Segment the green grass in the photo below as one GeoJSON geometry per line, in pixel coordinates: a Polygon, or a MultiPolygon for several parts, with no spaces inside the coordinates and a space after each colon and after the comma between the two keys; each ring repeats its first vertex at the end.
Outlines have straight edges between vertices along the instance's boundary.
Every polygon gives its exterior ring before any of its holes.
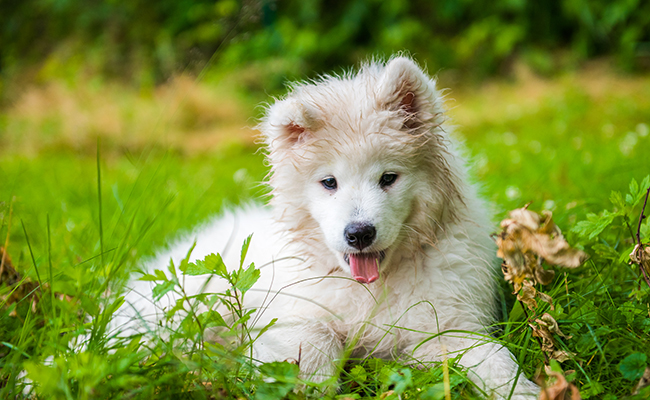
{"type": "MultiPolygon", "coordinates": [[[[16,270],[36,284],[13,293],[18,301],[0,300],[0,398],[18,397],[23,385],[16,377],[24,369],[37,384],[36,395],[43,398],[280,398],[320,397],[317,386],[311,385],[302,393],[291,392],[297,381],[295,364],[277,363],[256,368],[250,364],[245,348],[230,350],[203,341],[202,331],[186,327],[153,344],[137,338],[128,342],[109,341],[104,329],[114,307],[117,293],[131,271],[174,236],[213,215],[225,205],[235,205],[263,195],[264,188],[256,185],[266,174],[263,158],[247,140],[209,140],[203,149],[183,138],[195,138],[226,125],[230,133],[234,120],[227,115],[209,119],[211,96],[204,96],[211,86],[191,85],[191,106],[184,105],[183,94],[167,116],[164,106],[169,97],[139,93],[125,86],[104,99],[115,104],[113,117],[124,123],[135,121],[150,128],[124,134],[86,121],[102,114],[100,90],[84,92],[90,101],[71,100],[86,133],[76,147],[76,125],[64,122],[70,115],[43,106],[40,115],[26,113],[27,106],[10,106],[0,111],[0,144],[0,244],[9,235],[7,251],[16,270]],[[76,336],[86,338],[85,346],[74,345],[76,336]],[[187,122],[194,117],[204,122],[200,126],[187,122]],[[171,139],[160,142],[157,133],[171,139]]],[[[641,206],[609,201],[612,190],[627,194],[631,180],[641,181],[650,171],[650,97],[650,77],[624,78],[601,72],[585,71],[546,82],[529,77],[518,83],[495,82],[480,88],[464,88],[451,93],[457,135],[465,140],[485,196],[494,202],[501,218],[509,210],[531,202],[532,210],[550,209],[569,242],[586,250],[592,258],[579,269],[558,273],[555,282],[541,290],[555,298],[554,312],[540,304],[539,313],[550,311],[569,338],[558,338],[558,346],[576,355],[561,365],[568,379],[580,388],[583,398],[630,398],[636,375],[650,356],[650,292],[634,267],[626,263],[633,242],[625,221],[637,221],[641,206]],[[606,209],[619,214],[595,238],[575,227],[589,215],[606,209]]],[[[341,376],[340,396],[444,399],[444,365],[435,365],[431,370],[412,369],[395,362],[368,360],[349,364],[341,376]]],[[[541,370],[545,359],[525,322],[524,314],[504,282],[500,334],[530,376],[541,370]]],[[[454,359],[447,362],[452,398],[477,398],[454,359]]],[[[7,275],[2,275],[1,300],[12,291],[7,275]]],[[[57,92],[57,103],[77,94],[74,88],[57,92]]],[[[234,119],[245,126],[254,107],[248,103],[249,114],[234,119]]],[[[246,328],[245,323],[232,328],[234,334],[246,328]]],[[[644,240],[649,241],[650,228],[646,222],[644,240]]],[[[33,104],[22,98],[14,104],[33,104]]]]}

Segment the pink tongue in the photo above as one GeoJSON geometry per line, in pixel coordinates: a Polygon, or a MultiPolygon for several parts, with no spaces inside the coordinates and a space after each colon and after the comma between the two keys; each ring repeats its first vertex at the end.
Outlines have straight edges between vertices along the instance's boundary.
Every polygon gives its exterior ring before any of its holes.
{"type": "Polygon", "coordinates": [[[379,259],[378,254],[349,254],[349,263],[351,270],[354,279],[361,283],[370,283],[378,279],[378,271],[379,259]]]}

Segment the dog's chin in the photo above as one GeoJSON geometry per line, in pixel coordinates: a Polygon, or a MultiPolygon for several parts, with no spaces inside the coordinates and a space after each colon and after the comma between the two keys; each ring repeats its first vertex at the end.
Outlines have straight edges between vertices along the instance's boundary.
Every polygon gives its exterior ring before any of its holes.
{"type": "Polygon", "coordinates": [[[386,259],[387,250],[380,250],[382,251],[347,253],[339,253],[341,261],[341,267],[345,270],[350,271],[350,273],[355,280],[361,283],[368,284],[376,281],[379,277],[379,272],[382,266],[383,261],[386,259]]]}

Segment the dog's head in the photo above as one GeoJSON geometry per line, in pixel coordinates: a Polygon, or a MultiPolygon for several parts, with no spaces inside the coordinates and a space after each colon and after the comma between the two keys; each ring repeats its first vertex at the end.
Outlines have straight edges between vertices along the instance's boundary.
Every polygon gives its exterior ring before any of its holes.
{"type": "Polygon", "coordinates": [[[435,242],[435,233],[455,209],[448,206],[460,198],[445,145],[443,106],[434,82],[411,59],[400,57],[385,63],[372,63],[365,66],[357,73],[338,77],[326,76],[315,82],[296,85],[287,97],[270,106],[260,128],[267,146],[272,170],[270,181],[279,218],[295,233],[295,239],[316,247],[324,245],[336,258],[339,266],[361,282],[368,283],[377,279],[382,269],[388,267],[397,250],[407,245],[421,246],[423,241],[435,242]]]}

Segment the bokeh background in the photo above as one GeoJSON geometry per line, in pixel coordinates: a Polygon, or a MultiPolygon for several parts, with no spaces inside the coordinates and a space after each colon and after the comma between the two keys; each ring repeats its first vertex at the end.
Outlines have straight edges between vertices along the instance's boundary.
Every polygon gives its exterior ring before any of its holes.
{"type": "MultiPolygon", "coordinates": [[[[539,2],[520,0],[473,1],[465,0],[420,1],[393,0],[309,1],[240,0],[196,1],[29,0],[21,1],[6,0],[0,6],[0,104],[2,112],[0,143],[4,149],[28,150],[64,146],[79,150],[95,148],[97,135],[106,137],[105,144],[138,149],[157,141],[189,151],[203,151],[231,138],[240,140],[250,136],[251,131],[237,132],[250,117],[260,116],[252,105],[284,92],[287,81],[312,78],[324,73],[341,72],[372,57],[386,57],[401,51],[411,55],[454,92],[485,87],[487,82],[529,83],[573,74],[576,79],[593,72],[578,85],[593,91],[615,78],[645,74],[650,66],[650,3],[639,0],[558,0],[539,2]]],[[[521,101],[541,93],[533,88],[520,94],[521,101]]]]}

